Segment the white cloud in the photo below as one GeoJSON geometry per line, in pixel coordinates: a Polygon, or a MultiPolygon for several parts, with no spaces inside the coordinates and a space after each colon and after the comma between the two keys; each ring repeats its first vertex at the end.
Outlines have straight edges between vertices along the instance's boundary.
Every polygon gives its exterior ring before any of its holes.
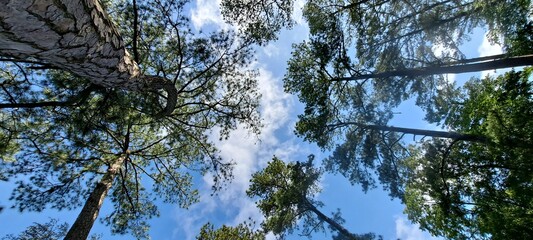
{"type": "MultiPolygon", "coordinates": [[[[442,57],[446,50],[447,51],[451,51],[445,49],[443,44],[436,44],[432,46],[432,50],[437,57],[442,57]]],[[[448,83],[452,83],[455,82],[456,76],[456,74],[445,74],[444,76],[446,80],[448,83]]]]}
{"type": "Polygon", "coordinates": [[[298,25],[302,25],[305,23],[306,23],[303,17],[303,13],[302,11],[306,1],[304,0],[296,0],[294,3],[293,13],[293,17],[296,22],[298,25]]]}
{"type": "Polygon", "coordinates": [[[396,237],[402,240],[433,240],[440,239],[431,236],[427,233],[421,230],[419,225],[417,224],[411,224],[408,220],[403,217],[399,216],[396,216],[395,222],[396,226],[396,237]]]}
{"type": "MultiPolygon", "coordinates": [[[[186,233],[187,239],[193,239],[202,225],[213,218],[220,219],[222,215],[229,219],[225,224],[236,225],[250,218],[256,221],[256,227],[262,220],[262,215],[252,199],[248,198],[245,192],[249,185],[249,181],[252,173],[264,167],[274,154],[285,160],[293,160],[295,153],[302,151],[301,147],[297,146],[293,135],[286,135],[288,128],[293,127],[290,123],[294,121],[291,117],[294,107],[294,97],[284,92],[279,79],[274,78],[272,74],[262,66],[256,64],[255,67],[259,69],[258,87],[262,97],[260,101],[260,112],[264,126],[259,137],[250,134],[245,128],[241,127],[231,133],[227,140],[219,141],[217,136],[212,136],[212,140],[220,151],[220,155],[227,160],[232,159],[236,164],[233,172],[234,178],[232,182],[215,196],[210,196],[211,176],[204,176],[203,181],[204,185],[201,191],[201,202],[192,206],[188,211],[180,211],[175,219],[180,219],[176,232],[186,233]]],[[[217,133],[216,128],[212,133],[217,133]]]]}
{"type": "Polygon", "coordinates": [[[269,57],[274,57],[279,55],[280,51],[278,47],[271,43],[268,43],[263,49],[264,54],[269,57]]]}
{"type": "Polygon", "coordinates": [[[503,53],[503,49],[502,49],[501,45],[495,43],[491,43],[488,38],[488,33],[485,33],[482,43],[479,47],[478,50],[479,55],[480,53],[480,57],[501,54],[503,53]]]}
{"type": "MultiPolygon", "coordinates": [[[[488,38],[488,33],[485,33],[482,43],[478,48],[478,52],[480,56],[481,57],[495,55],[502,54],[503,50],[501,45],[495,43],[491,43],[488,38]]],[[[481,76],[483,77],[487,75],[491,75],[491,76],[500,74],[501,73],[505,72],[509,69],[500,69],[498,70],[493,70],[483,71],[481,72],[481,76]]]]}
{"type": "Polygon", "coordinates": [[[196,4],[195,8],[191,9],[191,19],[194,26],[197,31],[206,25],[213,24],[220,28],[227,29],[228,27],[221,15],[220,7],[221,0],[196,0],[196,4]]]}

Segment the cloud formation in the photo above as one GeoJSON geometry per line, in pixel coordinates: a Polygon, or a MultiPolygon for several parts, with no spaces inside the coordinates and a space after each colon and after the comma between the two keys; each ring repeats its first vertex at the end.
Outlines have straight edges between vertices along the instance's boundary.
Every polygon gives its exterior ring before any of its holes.
{"type": "MultiPolygon", "coordinates": [[[[502,46],[498,44],[490,42],[488,36],[488,31],[484,36],[483,40],[481,44],[478,48],[478,52],[480,57],[495,55],[502,54],[503,52],[502,46]]],[[[497,70],[493,70],[483,71],[481,73],[481,77],[498,75],[509,70],[510,69],[501,69],[497,70]]]]}
{"type": "Polygon", "coordinates": [[[210,24],[214,24],[218,28],[227,29],[228,26],[223,19],[221,15],[219,5],[220,7],[221,0],[196,0],[196,7],[191,10],[191,19],[194,26],[196,30],[199,30],[206,26],[210,24]]]}
{"type": "Polygon", "coordinates": [[[396,216],[395,222],[396,226],[396,236],[398,239],[407,240],[436,240],[440,238],[431,237],[428,233],[421,230],[419,225],[417,224],[411,224],[405,217],[401,216],[396,216]]]}
{"type": "MultiPolygon", "coordinates": [[[[201,198],[200,203],[195,204],[188,211],[179,211],[177,219],[181,219],[180,224],[175,231],[184,233],[187,239],[193,239],[202,225],[209,221],[216,224],[217,220],[222,223],[234,226],[248,219],[255,220],[257,227],[262,219],[262,215],[256,206],[254,201],[246,196],[245,192],[248,188],[252,173],[264,167],[269,160],[275,155],[288,160],[295,160],[290,158],[303,150],[297,144],[293,136],[288,129],[292,127],[294,106],[294,97],[284,92],[280,79],[274,78],[272,74],[262,66],[256,65],[259,70],[258,86],[262,97],[260,101],[260,113],[264,124],[260,136],[254,136],[241,126],[236,130],[232,132],[227,140],[219,141],[216,134],[212,136],[212,140],[217,146],[223,159],[235,161],[234,178],[227,188],[222,190],[216,196],[211,196],[212,177],[207,175],[202,178],[201,198]]],[[[215,129],[212,133],[218,133],[215,129]]]]}

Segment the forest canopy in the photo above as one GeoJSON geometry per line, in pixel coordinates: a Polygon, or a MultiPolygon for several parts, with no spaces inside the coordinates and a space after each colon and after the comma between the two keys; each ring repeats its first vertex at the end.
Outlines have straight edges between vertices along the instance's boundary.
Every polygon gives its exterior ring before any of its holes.
{"type": "Polygon", "coordinates": [[[71,226],[52,219],[47,223],[34,223],[19,235],[8,235],[7,239],[23,239],[41,232],[51,239],[87,239],[97,218],[110,227],[112,234],[130,234],[137,239],[149,238],[150,220],[161,215],[159,204],[168,203],[187,210],[203,197],[195,183],[210,178],[213,195],[230,186],[234,171],[242,164],[223,157],[217,144],[226,141],[234,131],[242,128],[259,138],[269,123],[262,122],[260,71],[256,59],[290,28],[298,26],[294,14],[299,11],[309,31],[304,41],[293,43],[282,82],[286,93],[294,95],[304,107],[295,118],[294,134],[317,146],[306,160],[274,156],[268,163],[257,163],[244,192],[263,217],[229,225],[208,222],[198,229],[197,239],[263,239],[270,234],[280,238],[294,235],[309,237],[328,232],[333,239],[383,239],[379,232],[355,233],[345,225],[346,210],[328,213],[326,206],[335,206],[320,200],[324,176],[339,175],[366,192],[379,187],[403,204],[408,219],[433,235],[453,239],[528,239],[533,237],[533,138],[532,69],[533,59],[533,6],[530,0],[406,1],[359,0],[306,0],[301,9],[295,0],[220,0],[220,15],[228,25],[194,29],[190,10],[202,1],[176,0],[68,0],[24,2],[8,0],[0,2],[0,178],[13,186],[8,204],[23,213],[49,210],[82,210],[71,226]],[[501,46],[502,54],[479,56],[468,55],[463,47],[482,29],[490,42],[501,46]],[[427,129],[416,126],[392,126],[398,107],[407,103],[423,111],[427,129]],[[445,74],[472,74],[470,79],[449,82],[445,74]],[[504,74],[479,76],[479,72],[507,69],[504,74]],[[104,200],[113,206],[100,214],[104,200]],[[317,160],[314,154],[327,156],[317,160]]]}

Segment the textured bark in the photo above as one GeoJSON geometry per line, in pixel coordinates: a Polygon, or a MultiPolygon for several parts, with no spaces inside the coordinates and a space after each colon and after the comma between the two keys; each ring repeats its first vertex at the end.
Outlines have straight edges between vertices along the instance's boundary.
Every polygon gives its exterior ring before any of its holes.
{"type": "Polygon", "coordinates": [[[101,86],[117,88],[140,92],[164,89],[168,96],[165,114],[170,114],[175,107],[177,96],[177,90],[171,81],[162,77],[142,75],[139,70],[137,64],[126,50],[122,39],[116,28],[97,0],[0,0],[0,55],[20,59],[33,59],[70,72],[80,77],[86,78],[93,83],[101,86]]]}
{"type": "Polygon", "coordinates": [[[124,161],[125,157],[123,156],[117,158],[111,165],[108,169],[106,173],[96,185],[83,207],[81,211],[76,220],[69,230],[64,240],[74,240],[87,239],[91,229],[98,215],[103,202],[113,184],[114,180],[124,161]]]}
{"type": "Polygon", "coordinates": [[[462,60],[453,65],[439,66],[434,66],[422,68],[405,69],[399,70],[366,74],[351,77],[339,78],[334,79],[333,81],[347,81],[362,80],[376,78],[381,78],[403,76],[410,77],[434,75],[439,74],[454,74],[483,71],[490,70],[513,67],[528,66],[533,65],[533,55],[528,55],[512,57],[504,57],[504,55],[495,55],[493,56],[477,58],[472,60],[462,60]],[[479,60],[476,62],[473,60],[479,60]],[[470,63],[468,64],[462,64],[464,63],[470,63]]]}

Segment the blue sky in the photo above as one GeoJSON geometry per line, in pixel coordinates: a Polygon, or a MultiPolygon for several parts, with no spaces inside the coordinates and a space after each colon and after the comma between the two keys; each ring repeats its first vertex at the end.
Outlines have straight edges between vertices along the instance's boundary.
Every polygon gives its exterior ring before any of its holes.
{"type": "MultiPolygon", "coordinates": [[[[257,50],[258,57],[253,67],[260,70],[259,87],[262,94],[261,105],[261,115],[265,125],[260,136],[251,135],[245,129],[240,128],[233,132],[228,140],[220,142],[216,135],[217,131],[213,130],[212,139],[217,145],[225,159],[233,159],[237,164],[234,170],[235,178],[230,185],[216,196],[211,196],[210,176],[199,176],[195,181],[196,185],[201,191],[201,200],[187,210],[163,203],[159,204],[161,216],[150,221],[152,239],[193,239],[202,225],[209,221],[218,227],[222,224],[235,225],[249,218],[255,219],[258,225],[261,221],[262,217],[253,200],[246,197],[245,193],[252,173],[263,168],[273,155],[288,161],[305,160],[307,155],[315,154],[319,160],[327,156],[314,145],[304,142],[293,134],[293,128],[299,114],[304,109],[296,97],[283,92],[282,80],[291,50],[291,44],[300,42],[306,38],[308,34],[299,10],[303,4],[303,0],[297,0],[295,6],[295,17],[300,25],[296,25],[293,30],[284,30],[280,35],[279,40],[257,50]]],[[[359,187],[350,185],[342,176],[325,175],[322,180],[323,191],[317,198],[325,203],[323,210],[327,214],[340,207],[343,216],[346,220],[346,228],[355,233],[373,232],[383,235],[385,239],[432,239],[428,234],[420,231],[416,225],[411,225],[402,212],[404,208],[398,200],[391,201],[386,192],[376,189],[364,194],[359,187]]],[[[0,236],[10,233],[17,234],[33,222],[44,222],[50,217],[72,224],[80,209],[69,212],[59,212],[50,210],[40,213],[19,213],[7,207],[0,215],[0,236]]],[[[196,7],[191,7],[191,19],[195,28],[231,28],[223,22],[218,9],[219,0],[196,0],[196,7]]],[[[409,101],[397,108],[399,113],[391,124],[396,126],[420,128],[436,128],[422,121],[423,113],[414,107],[409,101]]],[[[484,31],[476,30],[472,37],[472,41],[462,47],[468,57],[501,53],[499,46],[491,46],[484,37],[484,31]]],[[[0,183],[0,206],[10,206],[8,199],[13,185],[8,183],[0,183]]],[[[129,236],[109,236],[110,229],[97,221],[92,232],[104,234],[104,239],[129,239],[129,236]]],[[[463,81],[472,75],[449,75],[449,81],[463,81]]],[[[110,202],[105,202],[100,216],[105,215],[110,206],[110,202]]],[[[315,239],[330,239],[330,233],[316,235],[315,239]]],[[[300,239],[297,235],[290,239],[300,239]]]]}

